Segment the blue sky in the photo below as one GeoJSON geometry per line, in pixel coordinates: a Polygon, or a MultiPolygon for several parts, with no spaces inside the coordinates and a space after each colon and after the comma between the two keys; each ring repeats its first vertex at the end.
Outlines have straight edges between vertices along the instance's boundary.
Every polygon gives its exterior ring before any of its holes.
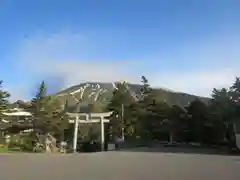
{"type": "Polygon", "coordinates": [[[19,99],[30,99],[42,79],[46,80],[51,92],[85,81],[112,81],[125,80],[136,83],[140,81],[140,76],[145,75],[153,86],[164,87],[178,91],[182,91],[199,95],[209,96],[213,87],[226,87],[234,80],[235,76],[240,76],[239,70],[240,66],[240,1],[222,0],[180,0],[120,0],[37,0],[1,0],[0,5],[0,56],[1,64],[0,79],[4,80],[4,86],[12,93],[12,100],[19,99]]]}

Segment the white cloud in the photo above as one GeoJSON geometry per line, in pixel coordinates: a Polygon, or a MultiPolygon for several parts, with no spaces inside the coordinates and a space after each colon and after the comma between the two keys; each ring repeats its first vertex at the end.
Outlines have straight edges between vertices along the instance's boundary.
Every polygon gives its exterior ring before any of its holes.
{"type": "Polygon", "coordinates": [[[87,59],[83,58],[83,54],[90,53],[95,53],[93,52],[88,52],[89,50],[90,42],[86,42],[87,38],[75,33],[64,32],[51,36],[39,36],[23,40],[19,45],[18,53],[18,59],[17,68],[25,71],[32,75],[28,78],[36,81],[43,80],[40,78],[45,78],[48,82],[57,83],[52,81],[57,80],[59,84],[55,85],[59,88],[65,88],[86,81],[100,81],[109,82],[121,80],[127,80],[131,82],[139,82],[139,75],[134,74],[132,70],[136,64],[136,61],[127,61],[125,60],[121,61],[107,60],[87,59]]]}
{"type": "MultiPolygon", "coordinates": [[[[164,61],[173,58],[179,61],[179,55],[183,58],[192,58],[196,57],[196,60],[200,61],[205,59],[209,59],[209,67],[205,68],[194,67],[189,67],[190,70],[181,71],[180,68],[174,72],[169,67],[161,67],[158,74],[158,69],[152,67],[154,71],[147,64],[158,61],[155,59],[150,59],[146,62],[134,60],[115,61],[112,59],[102,60],[101,58],[97,59],[89,59],[84,55],[94,53],[91,50],[91,43],[87,37],[77,33],[63,32],[50,36],[37,36],[29,37],[19,43],[16,54],[19,60],[17,64],[18,68],[27,71],[29,75],[28,80],[32,83],[44,78],[53,84],[55,89],[64,88],[85,81],[101,81],[108,82],[121,80],[123,79],[135,83],[140,83],[140,75],[145,75],[153,86],[163,87],[177,91],[196,94],[196,95],[209,96],[214,87],[222,87],[229,86],[237,75],[240,75],[238,71],[239,64],[236,64],[240,56],[235,44],[231,42],[232,46],[228,47],[226,44],[220,45],[221,41],[219,40],[214,43],[210,42],[204,42],[211,44],[207,46],[203,42],[196,47],[188,45],[189,49],[185,46],[177,51],[181,53],[171,57],[165,57],[164,61]],[[215,69],[211,68],[214,63],[210,61],[209,56],[214,62],[221,61],[215,69]],[[138,69],[144,69],[144,74],[138,69]],[[224,65],[225,60],[228,65],[224,65]],[[227,61],[228,57],[232,58],[227,61]]],[[[18,92],[14,91],[15,97],[18,92]]]]}
{"type": "Polygon", "coordinates": [[[12,85],[4,82],[3,85],[3,90],[7,91],[11,94],[10,95],[9,101],[12,102],[16,101],[17,100],[25,100],[26,97],[24,95],[25,93],[25,89],[24,88],[20,86],[15,84],[16,85],[12,85]]]}
{"type": "Polygon", "coordinates": [[[236,76],[240,76],[240,51],[238,50],[240,46],[240,37],[239,33],[229,33],[225,32],[224,34],[216,34],[216,36],[207,39],[203,39],[199,42],[188,42],[177,48],[173,53],[161,58],[166,61],[171,59],[173,63],[172,67],[155,73],[151,75],[152,84],[155,86],[162,86],[181,92],[185,92],[201,96],[210,96],[213,88],[221,88],[225,87],[228,88],[234,81],[236,76]]]}
{"type": "Polygon", "coordinates": [[[133,75],[125,69],[125,67],[131,65],[131,63],[126,63],[122,64],[118,63],[102,62],[95,62],[91,61],[91,62],[84,61],[80,62],[72,60],[71,61],[60,64],[56,62],[57,63],[53,63],[47,68],[43,68],[41,71],[42,74],[47,74],[49,77],[54,76],[62,77],[64,79],[63,83],[64,82],[63,86],[68,86],[75,85],[81,82],[88,81],[93,81],[97,82],[101,81],[106,82],[112,82],[117,80],[126,79],[130,80],[131,81],[135,81],[137,77],[133,75]]]}
{"type": "Polygon", "coordinates": [[[152,81],[152,85],[154,86],[158,86],[160,85],[164,87],[170,88],[176,91],[181,92],[185,92],[201,96],[210,96],[213,89],[214,88],[221,88],[225,87],[228,88],[234,81],[236,76],[240,76],[240,73],[233,69],[224,68],[220,69],[211,71],[197,71],[178,73],[171,72],[167,73],[157,74],[155,76],[157,80],[158,81],[152,81]]]}

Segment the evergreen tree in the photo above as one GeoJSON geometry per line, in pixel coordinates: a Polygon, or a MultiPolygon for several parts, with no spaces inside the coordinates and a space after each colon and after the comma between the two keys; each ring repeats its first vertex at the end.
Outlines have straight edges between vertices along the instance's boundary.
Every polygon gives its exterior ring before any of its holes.
{"type": "Polygon", "coordinates": [[[237,104],[238,105],[240,105],[240,78],[238,77],[236,77],[236,79],[232,86],[230,88],[230,94],[231,100],[237,104]]]}
{"type": "Polygon", "coordinates": [[[61,103],[59,102],[58,98],[54,96],[50,96],[48,101],[45,106],[45,119],[44,123],[46,128],[48,132],[50,132],[56,135],[60,135],[62,137],[63,134],[65,129],[67,129],[69,124],[68,119],[68,117],[64,114],[66,113],[66,109],[63,108],[61,103]]]}
{"type": "Polygon", "coordinates": [[[141,81],[142,85],[141,92],[140,101],[144,101],[146,103],[151,103],[151,100],[153,91],[148,82],[147,78],[145,76],[141,76],[141,81]]]}
{"type": "Polygon", "coordinates": [[[67,115],[66,117],[66,113],[68,110],[68,103],[67,99],[65,103],[63,109],[61,109],[60,105],[59,107],[60,102],[57,100],[56,99],[57,103],[57,107],[60,109],[54,113],[57,113],[53,117],[55,120],[56,127],[55,125],[56,130],[56,134],[58,134],[59,135],[61,140],[65,140],[65,131],[69,129],[70,127],[69,121],[67,115]]]}
{"type": "Polygon", "coordinates": [[[150,86],[146,77],[142,75],[141,80],[143,86],[141,90],[141,98],[139,102],[138,103],[138,121],[139,133],[142,138],[146,139],[150,139],[159,135],[159,131],[161,128],[162,121],[167,118],[167,113],[169,106],[163,101],[158,100],[157,95],[150,86]]]}
{"type": "Polygon", "coordinates": [[[56,134],[61,134],[62,132],[62,128],[65,127],[68,122],[66,122],[66,118],[64,119],[65,115],[64,117],[65,110],[62,106],[57,97],[53,96],[48,96],[45,82],[43,81],[40,86],[38,91],[36,95],[32,100],[31,103],[31,107],[30,105],[29,110],[32,114],[34,119],[33,118],[33,123],[35,131],[45,134],[50,132],[56,134]]]}
{"type": "Polygon", "coordinates": [[[234,112],[233,113],[232,120],[232,124],[236,125],[234,126],[236,127],[231,129],[235,129],[236,132],[240,132],[240,77],[236,77],[235,81],[231,87],[230,88],[230,97],[232,104],[232,106],[231,106],[234,112]]]}
{"type": "Polygon", "coordinates": [[[163,126],[168,119],[168,113],[170,108],[169,105],[162,101],[152,101],[152,103],[147,105],[149,106],[147,108],[146,106],[146,111],[144,116],[141,116],[144,118],[140,121],[143,123],[142,128],[142,137],[145,139],[160,139],[161,133],[163,129],[163,126]]]}
{"type": "Polygon", "coordinates": [[[44,119],[46,107],[46,103],[48,103],[48,98],[46,92],[46,85],[44,81],[42,81],[42,82],[37,93],[36,92],[36,96],[31,100],[31,104],[29,108],[28,109],[31,113],[33,116],[33,120],[34,130],[36,131],[40,131],[42,130],[44,125],[43,124],[45,119],[44,119]]]}
{"type": "Polygon", "coordinates": [[[182,115],[185,115],[185,111],[181,108],[178,106],[174,105],[171,107],[169,107],[169,109],[166,121],[164,122],[168,125],[169,137],[170,142],[174,141],[172,140],[180,140],[176,138],[179,136],[178,135],[178,134],[182,129],[184,121],[183,123],[182,119],[182,115]]]}
{"type": "Polygon", "coordinates": [[[9,104],[9,100],[7,99],[11,96],[10,95],[6,90],[5,92],[2,88],[3,81],[0,81],[0,119],[2,116],[2,112],[7,109],[7,108],[9,104]]]}
{"type": "Polygon", "coordinates": [[[141,95],[143,96],[147,95],[147,94],[151,89],[147,79],[145,76],[141,76],[141,82],[143,86],[141,90],[141,95]]]}
{"type": "Polygon", "coordinates": [[[209,107],[211,111],[211,114],[215,116],[216,119],[218,116],[219,120],[220,120],[224,122],[228,122],[232,117],[234,112],[233,109],[233,104],[231,100],[230,93],[226,88],[219,89],[215,89],[214,87],[212,94],[212,98],[214,98],[210,101],[210,105],[209,107]]]}
{"type": "Polygon", "coordinates": [[[125,129],[127,124],[129,125],[128,121],[124,118],[125,112],[125,108],[129,106],[134,100],[129,91],[125,83],[121,83],[117,84],[117,85],[115,90],[114,90],[112,98],[107,108],[108,110],[113,111],[113,113],[110,120],[110,133],[112,137],[121,137],[122,133],[122,130],[125,129]]]}
{"type": "Polygon", "coordinates": [[[227,139],[229,140],[229,145],[230,143],[232,147],[235,142],[235,135],[233,126],[235,125],[236,126],[236,130],[240,129],[240,124],[239,120],[240,114],[240,102],[239,104],[240,96],[240,79],[237,77],[235,81],[228,91],[226,88],[219,89],[214,89],[212,95],[213,99],[210,104],[211,117],[210,122],[214,125],[215,131],[214,133],[217,138],[220,139],[226,135],[227,135],[227,139]]]}
{"type": "Polygon", "coordinates": [[[230,99],[230,95],[229,91],[225,88],[218,89],[214,88],[212,94],[212,99],[209,104],[209,111],[208,122],[211,127],[212,134],[213,137],[208,136],[210,137],[207,138],[211,139],[211,138],[217,143],[221,142],[224,138],[226,138],[228,124],[232,121],[233,113],[232,105],[233,105],[231,100],[230,99]]]}
{"type": "Polygon", "coordinates": [[[238,76],[235,81],[231,87],[230,88],[230,98],[233,103],[234,107],[234,111],[235,111],[234,113],[236,117],[240,117],[240,79],[238,76]]]}
{"type": "Polygon", "coordinates": [[[195,141],[197,142],[201,142],[202,141],[203,127],[205,122],[206,122],[208,114],[208,109],[207,105],[200,100],[198,99],[194,100],[196,101],[191,102],[188,108],[187,107],[188,113],[189,114],[190,114],[192,118],[191,119],[191,126],[189,127],[191,131],[192,133],[193,131],[193,136],[195,141]]]}
{"type": "Polygon", "coordinates": [[[125,129],[126,134],[133,138],[140,137],[141,130],[142,128],[142,124],[140,123],[139,122],[141,111],[142,109],[140,107],[138,102],[134,102],[125,107],[124,111],[124,115],[125,129]]]}

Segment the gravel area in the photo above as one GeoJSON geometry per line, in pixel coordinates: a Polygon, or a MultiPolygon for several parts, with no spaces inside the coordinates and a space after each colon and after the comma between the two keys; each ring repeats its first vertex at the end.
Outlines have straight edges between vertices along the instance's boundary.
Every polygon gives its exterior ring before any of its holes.
{"type": "Polygon", "coordinates": [[[136,151],[120,151],[104,152],[88,154],[69,154],[65,155],[57,154],[0,154],[0,180],[68,180],[145,180],[220,180],[240,180],[240,157],[238,156],[218,155],[186,153],[173,153],[159,152],[155,149],[150,152],[147,148],[136,151]]]}

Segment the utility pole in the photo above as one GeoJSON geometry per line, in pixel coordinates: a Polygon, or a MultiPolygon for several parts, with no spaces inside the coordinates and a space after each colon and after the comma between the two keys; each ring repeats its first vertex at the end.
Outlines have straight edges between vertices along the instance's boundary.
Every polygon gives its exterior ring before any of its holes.
{"type": "Polygon", "coordinates": [[[121,104],[121,116],[122,126],[123,124],[122,129],[122,140],[123,142],[125,138],[124,135],[124,123],[125,125],[124,120],[124,106],[125,105],[121,104]]]}
{"type": "MultiPolygon", "coordinates": [[[[16,103],[17,107],[16,105],[17,111],[17,112],[21,111],[19,110],[19,106],[18,102],[16,102],[17,104],[16,103]]],[[[19,115],[17,115],[17,123],[19,123],[19,115]]]]}

